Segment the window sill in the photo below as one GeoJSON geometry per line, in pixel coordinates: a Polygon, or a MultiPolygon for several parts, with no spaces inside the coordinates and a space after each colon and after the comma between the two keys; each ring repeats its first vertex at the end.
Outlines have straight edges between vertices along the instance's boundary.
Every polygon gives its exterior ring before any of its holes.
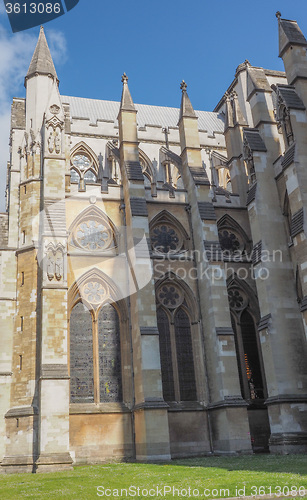
{"type": "Polygon", "coordinates": [[[78,414],[94,414],[115,413],[130,413],[131,411],[125,403],[101,403],[97,404],[93,403],[71,403],[69,407],[69,415],[78,414]]]}
{"type": "Polygon", "coordinates": [[[204,411],[206,408],[197,401],[183,401],[179,402],[175,401],[170,401],[172,402],[166,401],[169,406],[168,410],[169,412],[176,411],[204,411]]]}

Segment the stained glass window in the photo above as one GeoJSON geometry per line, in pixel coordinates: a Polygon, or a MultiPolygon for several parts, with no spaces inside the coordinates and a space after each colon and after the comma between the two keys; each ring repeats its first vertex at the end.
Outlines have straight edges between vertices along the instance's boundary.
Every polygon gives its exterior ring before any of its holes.
{"type": "Polygon", "coordinates": [[[100,389],[100,402],[122,402],[121,364],[120,343],[120,339],[119,320],[117,312],[112,305],[107,304],[100,310],[98,318],[98,332],[99,354],[99,367],[100,389]]]}
{"type": "Polygon", "coordinates": [[[72,310],[70,318],[70,390],[72,403],[94,403],[93,360],[93,346],[92,323],[92,318],[90,312],[86,309],[82,303],[78,303],[72,310]]]}
{"type": "Polygon", "coordinates": [[[185,311],[181,307],[176,311],[175,318],[175,333],[177,357],[178,371],[180,391],[180,397],[181,401],[195,401],[197,398],[193,354],[190,321],[185,311]]]}
{"type": "Polygon", "coordinates": [[[95,174],[90,170],[89,170],[85,173],[84,178],[87,184],[95,183],[97,182],[97,178],[95,174]]]}
{"type": "Polygon", "coordinates": [[[75,169],[71,169],[70,172],[70,178],[71,182],[74,182],[78,183],[80,179],[80,177],[78,173],[77,173],[75,169]]]}
{"type": "Polygon", "coordinates": [[[175,401],[175,397],[174,384],[172,360],[171,343],[170,335],[169,322],[166,312],[160,307],[157,312],[157,318],[159,334],[160,355],[161,361],[162,380],[163,392],[163,396],[166,401],[175,401]]]}
{"type": "Polygon", "coordinates": [[[161,253],[174,253],[180,250],[182,245],[181,239],[173,227],[169,225],[164,224],[160,224],[153,229],[151,239],[153,248],[157,251],[161,253]]]}

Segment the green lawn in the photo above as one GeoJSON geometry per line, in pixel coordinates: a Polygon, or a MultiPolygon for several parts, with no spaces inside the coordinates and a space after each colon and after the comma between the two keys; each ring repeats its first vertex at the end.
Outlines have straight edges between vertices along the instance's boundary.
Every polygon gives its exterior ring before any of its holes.
{"type": "Polygon", "coordinates": [[[73,471],[60,473],[0,475],[0,500],[35,498],[36,499],[71,499],[84,500],[98,498],[174,499],[187,498],[215,498],[239,496],[257,494],[264,494],[277,493],[281,499],[292,487],[293,497],[300,498],[307,498],[302,491],[303,488],[307,490],[307,455],[278,456],[274,455],[254,455],[234,457],[212,457],[176,460],[166,464],[112,463],[101,465],[75,467],[73,471]],[[128,490],[120,493],[121,488],[128,490]]]}

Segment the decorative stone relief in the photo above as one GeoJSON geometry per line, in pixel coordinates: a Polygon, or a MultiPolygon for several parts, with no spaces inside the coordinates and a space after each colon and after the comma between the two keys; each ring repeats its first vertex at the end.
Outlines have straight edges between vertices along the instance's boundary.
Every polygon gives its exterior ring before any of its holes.
{"type": "Polygon", "coordinates": [[[64,122],[60,120],[58,116],[60,112],[60,106],[54,104],[49,107],[49,112],[53,115],[48,119],[46,123],[46,128],[47,146],[49,154],[60,154],[62,151],[62,133],[64,126],[64,122]]]}
{"type": "Polygon", "coordinates": [[[243,146],[243,158],[245,162],[247,170],[248,180],[249,178],[249,184],[254,184],[255,181],[256,183],[256,174],[254,164],[253,153],[246,140],[245,139],[243,146]]]}
{"type": "Polygon", "coordinates": [[[64,247],[60,242],[56,245],[49,243],[46,249],[46,272],[47,278],[49,282],[56,281],[64,281],[64,259],[65,251],[64,247]]]}

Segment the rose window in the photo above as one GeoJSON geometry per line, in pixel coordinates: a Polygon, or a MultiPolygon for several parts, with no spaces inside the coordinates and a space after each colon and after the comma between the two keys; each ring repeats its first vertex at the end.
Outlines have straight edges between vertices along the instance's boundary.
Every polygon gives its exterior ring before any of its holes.
{"type": "Polygon", "coordinates": [[[155,250],[162,253],[174,253],[177,251],[179,251],[182,245],[181,243],[181,239],[177,233],[176,233],[175,229],[168,225],[160,224],[153,229],[151,239],[152,245],[155,250]]]}
{"type": "Polygon", "coordinates": [[[219,231],[219,240],[223,251],[227,251],[232,253],[238,250],[240,250],[241,244],[237,235],[234,233],[227,230],[223,230],[219,231]]]}
{"type": "Polygon", "coordinates": [[[85,249],[93,251],[102,250],[109,246],[112,240],[112,232],[110,228],[108,228],[99,222],[95,220],[90,220],[83,222],[77,227],[76,234],[76,240],[79,245],[85,249]]]}
{"type": "Polygon", "coordinates": [[[183,296],[179,289],[175,286],[171,284],[166,284],[162,286],[158,292],[158,298],[160,302],[160,303],[169,308],[175,308],[179,306],[183,301],[183,296]]]}
{"type": "Polygon", "coordinates": [[[102,284],[98,282],[88,282],[84,287],[83,291],[83,295],[88,302],[92,304],[100,304],[103,300],[106,294],[106,291],[102,284]]]}
{"type": "Polygon", "coordinates": [[[239,310],[245,307],[246,305],[246,298],[236,289],[232,289],[228,291],[228,296],[230,308],[236,309],[239,310]]]}

